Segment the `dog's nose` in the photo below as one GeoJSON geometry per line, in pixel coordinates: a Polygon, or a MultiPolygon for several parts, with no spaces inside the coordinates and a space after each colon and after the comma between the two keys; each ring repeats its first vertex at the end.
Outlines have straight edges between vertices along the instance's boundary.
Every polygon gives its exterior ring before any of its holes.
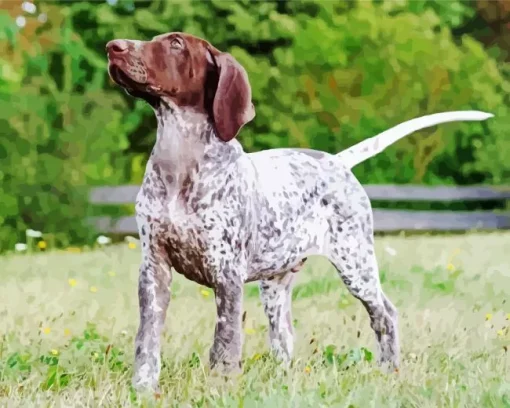
{"type": "Polygon", "coordinates": [[[108,53],[117,54],[122,54],[127,52],[128,50],[128,44],[126,40],[112,40],[107,43],[106,48],[106,49],[108,53]]]}

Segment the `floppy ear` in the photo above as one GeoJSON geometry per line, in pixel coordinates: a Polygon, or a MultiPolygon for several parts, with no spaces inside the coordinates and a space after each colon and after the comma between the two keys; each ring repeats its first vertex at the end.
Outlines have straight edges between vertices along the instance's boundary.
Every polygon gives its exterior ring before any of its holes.
{"type": "Polygon", "coordinates": [[[227,142],[236,137],[243,126],[255,117],[255,110],[251,100],[251,89],[246,71],[234,58],[233,56],[227,53],[220,53],[215,56],[208,50],[207,61],[215,65],[218,75],[218,83],[212,106],[212,110],[217,134],[220,139],[227,142]]]}

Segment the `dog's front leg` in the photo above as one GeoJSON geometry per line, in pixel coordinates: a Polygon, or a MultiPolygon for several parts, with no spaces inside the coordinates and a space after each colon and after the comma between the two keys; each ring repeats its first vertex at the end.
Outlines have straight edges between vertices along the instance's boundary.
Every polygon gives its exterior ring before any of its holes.
{"type": "Polygon", "coordinates": [[[242,371],[241,361],[242,347],[242,317],[243,295],[243,284],[240,280],[234,279],[225,279],[215,285],[215,294],[217,310],[217,319],[213,345],[210,351],[210,361],[211,369],[221,374],[236,374],[242,371]]]}
{"type": "Polygon", "coordinates": [[[161,366],[161,336],[165,321],[168,305],[170,300],[171,266],[161,258],[144,254],[144,260],[140,268],[138,292],[139,300],[140,323],[135,342],[135,363],[133,381],[133,386],[140,391],[158,390],[158,383],[161,366]]]}

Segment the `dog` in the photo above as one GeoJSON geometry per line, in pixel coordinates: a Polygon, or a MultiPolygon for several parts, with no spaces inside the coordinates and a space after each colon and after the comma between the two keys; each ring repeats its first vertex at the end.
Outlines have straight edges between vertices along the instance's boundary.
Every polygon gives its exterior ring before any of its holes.
{"type": "Polygon", "coordinates": [[[139,390],[158,390],[160,371],[161,336],[170,299],[172,269],[193,281],[214,290],[217,313],[214,340],[210,352],[211,370],[226,374],[241,372],[243,287],[246,282],[260,281],[260,297],[268,320],[271,351],[284,363],[290,362],[293,350],[293,331],[291,313],[291,289],[297,273],[309,255],[322,255],[329,259],[352,295],[359,299],[368,312],[378,347],[378,364],[396,368],[399,364],[398,311],[382,290],[374,248],[373,217],[369,197],[351,171],[352,167],[373,156],[406,135],[424,128],[452,121],[479,121],[491,118],[491,114],[478,111],[461,111],[433,114],[408,121],[335,155],[309,149],[279,148],[247,154],[236,139],[241,129],[256,116],[247,73],[231,54],[220,51],[206,41],[189,34],[173,32],[154,37],[151,41],[114,40],[107,43],[108,69],[111,79],[131,95],[146,101],[154,110],[157,120],[157,139],[147,164],[144,180],[136,200],[136,216],[142,250],[138,289],[140,320],[135,342],[134,387],[139,390]]]}

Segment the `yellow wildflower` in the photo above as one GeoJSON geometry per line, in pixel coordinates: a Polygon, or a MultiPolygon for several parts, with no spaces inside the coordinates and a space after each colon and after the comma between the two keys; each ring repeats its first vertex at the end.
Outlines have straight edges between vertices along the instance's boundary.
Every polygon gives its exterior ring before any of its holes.
{"type": "Polygon", "coordinates": [[[71,335],[71,331],[67,328],[65,329],[64,330],[64,336],[69,336],[71,335]]]}
{"type": "Polygon", "coordinates": [[[109,276],[114,277],[116,276],[116,273],[114,271],[110,271],[108,272],[109,276]]]}
{"type": "Polygon", "coordinates": [[[510,313],[507,313],[506,316],[506,320],[510,320],[510,313]]]}
{"type": "Polygon", "coordinates": [[[505,330],[501,329],[497,331],[497,335],[499,336],[503,336],[504,335],[504,331],[505,330]]]}
{"type": "Polygon", "coordinates": [[[52,349],[51,352],[52,355],[57,356],[59,354],[58,350],[54,349],[52,349]]]}
{"type": "Polygon", "coordinates": [[[44,241],[39,241],[38,244],[37,244],[40,249],[43,250],[47,248],[47,243],[44,241]]]}
{"type": "Polygon", "coordinates": [[[76,286],[77,282],[76,279],[72,278],[68,279],[68,284],[72,287],[76,286]]]}
{"type": "Polygon", "coordinates": [[[253,360],[257,361],[257,360],[261,359],[262,355],[263,354],[257,353],[253,356],[253,360]]]}
{"type": "Polygon", "coordinates": [[[246,328],[245,331],[246,334],[251,335],[255,334],[257,332],[252,328],[246,328]]]}
{"type": "Polygon", "coordinates": [[[136,249],[136,243],[132,242],[129,242],[128,245],[129,249],[136,249]]]}
{"type": "Polygon", "coordinates": [[[447,264],[447,270],[451,272],[455,271],[456,268],[451,262],[447,264]]]}
{"type": "Polygon", "coordinates": [[[486,321],[490,321],[492,319],[493,315],[491,313],[487,313],[485,317],[486,321]]]}
{"type": "Polygon", "coordinates": [[[304,370],[305,372],[305,373],[309,374],[311,371],[311,370],[310,366],[306,366],[304,370]]]}
{"type": "Polygon", "coordinates": [[[89,290],[91,291],[89,292],[96,293],[98,289],[96,288],[98,287],[92,286],[91,286],[89,290]]]}
{"type": "Polygon", "coordinates": [[[42,329],[42,332],[47,335],[48,334],[50,334],[51,330],[51,328],[50,327],[46,327],[42,329]]]}
{"type": "Polygon", "coordinates": [[[203,288],[200,292],[203,297],[208,297],[210,294],[210,292],[204,289],[203,288]]]}

